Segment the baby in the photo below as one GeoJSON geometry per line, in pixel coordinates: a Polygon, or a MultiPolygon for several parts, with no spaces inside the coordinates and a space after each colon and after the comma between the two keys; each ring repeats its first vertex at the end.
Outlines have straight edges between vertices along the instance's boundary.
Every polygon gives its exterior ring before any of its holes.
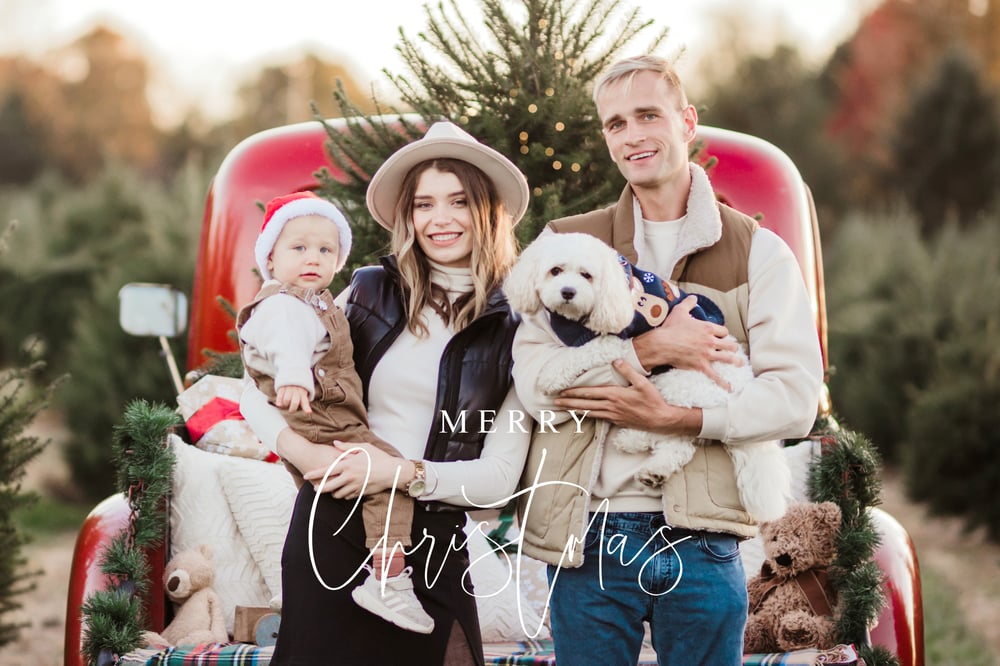
{"type": "MultiPolygon", "coordinates": [[[[255,298],[238,313],[237,324],[243,361],[248,375],[273,404],[282,410],[288,426],[311,442],[331,444],[336,440],[346,442],[368,442],[393,456],[401,457],[394,447],[375,436],[369,429],[360,379],[353,364],[353,347],[347,320],[327,287],[345,263],[350,250],[352,234],[346,219],[336,206],[308,191],[274,197],[267,205],[262,227],[255,246],[255,258],[264,283],[255,298]]],[[[386,526],[391,490],[366,496],[362,504],[367,547],[373,550],[368,579],[352,591],[352,598],[362,607],[407,630],[429,634],[435,625],[414,593],[410,567],[405,566],[403,547],[410,547],[414,500],[402,493],[395,495],[386,526]],[[377,549],[384,531],[388,542],[377,549]]],[[[299,487],[304,483],[302,471],[285,462],[299,487]]]]}

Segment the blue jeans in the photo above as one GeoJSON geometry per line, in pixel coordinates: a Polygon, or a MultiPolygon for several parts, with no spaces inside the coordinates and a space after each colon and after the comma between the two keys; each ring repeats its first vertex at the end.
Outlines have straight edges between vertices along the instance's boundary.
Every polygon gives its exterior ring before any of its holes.
{"type": "Polygon", "coordinates": [[[650,622],[652,642],[661,666],[736,666],[742,663],[743,631],[747,616],[746,580],[735,535],[668,528],[661,513],[608,513],[591,514],[592,523],[585,540],[584,563],[580,568],[547,567],[551,593],[551,621],[558,666],[629,666],[637,663],[644,634],[643,622],[650,622]]]}

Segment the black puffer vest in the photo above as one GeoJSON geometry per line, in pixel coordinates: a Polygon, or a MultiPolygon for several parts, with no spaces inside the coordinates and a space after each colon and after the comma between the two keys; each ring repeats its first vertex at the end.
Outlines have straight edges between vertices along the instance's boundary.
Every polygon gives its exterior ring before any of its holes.
{"type": "MultiPolygon", "coordinates": [[[[477,459],[481,454],[486,433],[493,426],[489,422],[499,409],[510,388],[512,363],[511,348],[518,321],[510,309],[503,293],[498,289],[490,295],[485,311],[464,329],[453,336],[446,346],[440,362],[433,420],[423,458],[432,461],[453,461],[477,459]],[[465,429],[452,427],[464,413],[465,429]],[[483,411],[487,412],[487,425],[483,426],[483,411]],[[442,411],[447,412],[451,423],[445,421],[442,411]]],[[[381,267],[374,266],[358,269],[353,274],[347,303],[344,309],[349,322],[354,348],[354,364],[363,384],[364,400],[367,407],[369,384],[374,368],[387,350],[406,326],[405,310],[399,283],[399,273],[394,256],[381,258],[381,267]]],[[[431,510],[464,510],[460,507],[434,502],[418,502],[416,506],[431,510]]]]}

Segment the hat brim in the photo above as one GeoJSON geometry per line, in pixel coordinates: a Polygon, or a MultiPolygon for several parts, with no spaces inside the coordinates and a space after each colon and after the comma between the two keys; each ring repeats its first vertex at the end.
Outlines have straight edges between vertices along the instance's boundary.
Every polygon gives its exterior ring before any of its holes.
{"type": "Polygon", "coordinates": [[[457,137],[426,137],[404,146],[391,155],[376,172],[369,183],[366,198],[368,209],[379,224],[391,231],[394,225],[394,211],[404,178],[413,167],[428,160],[447,158],[464,161],[480,169],[494,183],[503,205],[512,218],[512,223],[516,225],[524,215],[528,207],[529,193],[526,177],[510,160],[497,151],[476,141],[457,137]]]}

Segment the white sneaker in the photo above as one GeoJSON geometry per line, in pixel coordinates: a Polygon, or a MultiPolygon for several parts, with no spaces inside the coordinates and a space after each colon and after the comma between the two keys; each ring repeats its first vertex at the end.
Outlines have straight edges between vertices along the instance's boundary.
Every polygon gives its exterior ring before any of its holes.
{"type": "Polygon", "coordinates": [[[434,621],[426,612],[415,595],[411,578],[412,568],[408,566],[399,575],[384,579],[384,595],[382,588],[382,582],[376,577],[373,568],[366,565],[369,575],[362,584],[352,590],[352,597],[359,606],[406,630],[427,634],[433,631],[434,621]]]}

